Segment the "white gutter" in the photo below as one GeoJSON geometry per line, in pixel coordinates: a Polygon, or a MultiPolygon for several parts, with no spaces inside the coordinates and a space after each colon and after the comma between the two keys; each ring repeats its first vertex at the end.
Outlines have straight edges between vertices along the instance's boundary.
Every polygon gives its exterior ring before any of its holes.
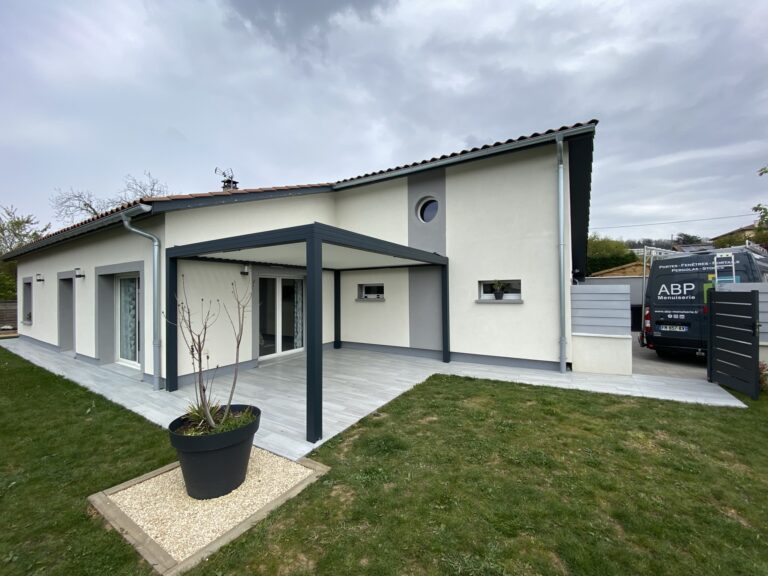
{"type": "MultiPolygon", "coordinates": [[[[158,390],[162,389],[161,366],[161,300],[160,296],[161,290],[160,267],[160,241],[158,237],[150,233],[136,228],[131,225],[131,215],[124,213],[122,215],[123,226],[128,230],[152,241],[153,245],[152,263],[153,309],[153,389],[158,390]]],[[[144,208],[143,212],[151,211],[151,207],[144,205],[138,205],[144,208]]]]}
{"type": "Polygon", "coordinates": [[[565,236],[564,178],[563,149],[563,134],[558,134],[556,138],[557,156],[557,184],[558,206],[558,239],[559,261],[559,359],[560,373],[566,373],[566,347],[567,343],[566,330],[566,289],[565,285],[566,277],[565,236]]]}

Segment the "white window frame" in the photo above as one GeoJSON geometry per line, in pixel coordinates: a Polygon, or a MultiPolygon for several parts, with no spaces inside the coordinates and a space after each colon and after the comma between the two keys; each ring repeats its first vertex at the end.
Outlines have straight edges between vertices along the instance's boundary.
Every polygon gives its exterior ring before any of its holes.
{"type": "MultiPolygon", "coordinates": [[[[498,280],[480,280],[478,283],[478,300],[487,301],[497,301],[491,287],[498,280]],[[488,293],[484,292],[484,286],[489,286],[492,290],[488,293]]],[[[517,292],[507,292],[506,289],[501,300],[502,301],[522,301],[522,281],[519,279],[501,279],[500,281],[508,285],[510,284],[517,283],[519,287],[517,292]]]]}
{"type": "Polygon", "coordinates": [[[362,283],[357,285],[357,301],[375,301],[382,302],[385,300],[384,283],[362,283]],[[381,294],[366,294],[366,288],[381,288],[381,294]]]}

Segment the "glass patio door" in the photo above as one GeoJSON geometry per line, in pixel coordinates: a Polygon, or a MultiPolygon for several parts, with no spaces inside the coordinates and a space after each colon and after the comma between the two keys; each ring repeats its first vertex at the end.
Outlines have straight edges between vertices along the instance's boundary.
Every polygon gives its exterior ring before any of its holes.
{"type": "Polygon", "coordinates": [[[259,356],[263,357],[304,348],[304,280],[292,278],[271,278],[261,277],[259,281],[259,356]]]}
{"type": "Polygon", "coordinates": [[[135,365],[139,364],[139,320],[138,315],[139,293],[139,284],[138,277],[119,277],[117,284],[117,322],[118,326],[117,337],[118,360],[123,363],[135,365]]]}

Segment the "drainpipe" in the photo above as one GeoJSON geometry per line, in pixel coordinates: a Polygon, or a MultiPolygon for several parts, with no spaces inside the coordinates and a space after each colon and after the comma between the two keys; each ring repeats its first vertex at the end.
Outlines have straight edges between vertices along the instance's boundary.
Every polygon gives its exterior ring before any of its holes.
{"type": "MultiPolygon", "coordinates": [[[[153,383],[153,389],[158,390],[162,389],[161,368],[161,308],[160,295],[161,291],[160,276],[160,241],[158,237],[150,233],[136,228],[131,225],[131,217],[126,214],[122,214],[122,220],[125,228],[129,231],[144,237],[152,241],[153,245],[152,263],[153,285],[153,363],[154,370],[153,383]]],[[[145,211],[149,211],[151,208],[147,206],[145,211]]]]}
{"type": "Polygon", "coordinates": [[[566,275],[565,264],[566,266],[565,249],[565,217],[564,194],[563,136],[559,134],[556,138],[557,154],[557,163],[558,179],[557,183],[558,205],[558,236],[559,258],[559,330],[560,334],[559,343],[559,365],[561,374],[566,372],[566,346],[567,342],[566,331],[566,291],[565,287],[566,275]]]}

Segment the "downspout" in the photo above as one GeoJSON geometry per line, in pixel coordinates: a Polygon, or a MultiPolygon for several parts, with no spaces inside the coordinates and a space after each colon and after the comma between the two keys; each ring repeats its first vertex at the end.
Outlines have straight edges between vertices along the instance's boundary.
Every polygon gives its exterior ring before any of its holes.
{"type": "MultiPolygon", "coordinates": [[[[161,291],[160,272],[160,240],[157,236],[142,230],[136,228],[131,225],[131,216],[123,213],[122,220],[125,228],[129,231],[151,240],[153,244],[152,264],[153,286],[153,367],[154,376],[153,377],[153,389],[158,390],[162,389],[161,368],[161,308],[160,295],[161,291]]],[[[151,210],[148,206],[146,211],[151,210]]]]}
{"type": "Polygon", "coordinates": [[[567,343],[566,330],[566,292],[565,283],[566,279],[565,236],[565,219],[564,186],[563,141],[562,135],[557,135],[556,139],[557,153],[557,165],[558,223],[559,274],[559,368],[561,373],[566,373],[566,347],[567,343]]]}

